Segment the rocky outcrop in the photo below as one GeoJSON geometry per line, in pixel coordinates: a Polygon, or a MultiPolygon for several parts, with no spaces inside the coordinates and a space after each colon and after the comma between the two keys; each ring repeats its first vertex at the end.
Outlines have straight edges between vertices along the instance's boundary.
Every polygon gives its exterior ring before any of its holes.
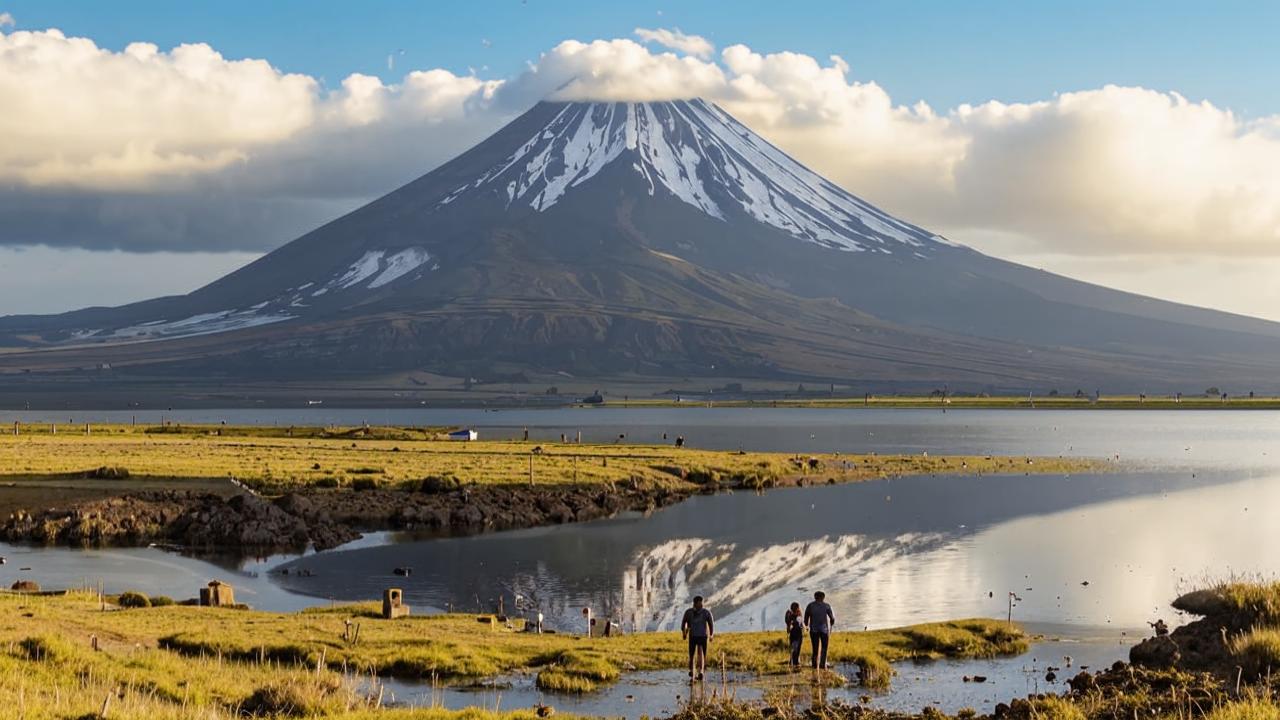
{"type": "Polygon", "coordinates": [[[216,494],[179,491],[147,491],[81,503],[67,509],[48,509],[36,514],[21,512],[13,514],[0,529],[0,533],[6,540],[77,545],[106,545],[156,543],[170,543],[199,548],[241,548],[247,550],[298,548],[313,544],[318,548],[329,547],[357,538],[358,534],[348,526],[330,521],[323,513],[305,511],[305,507],[288,497],[271,500],[247,493],[225,498],[216,494]]]}
{"type": "Polygon", "coordinates": [[[69,545],[114,545],[164,543],[195,548],[257,552],[306,548],[328,549],[360,537],[357,530],[408,529],[456,535],[601,519],[626,510],[646,511],[687,498],[687,493],[637,482],[620,488],[596,486],[467,486],[433,483],[419,491],[392,490],[308,489],[269,499],[248,492],[225,498],[214,494],[179,491],[146,491],[75,504],[68,508],[13,513],[0,527],[0,536],[6,540],[69,545]]]}

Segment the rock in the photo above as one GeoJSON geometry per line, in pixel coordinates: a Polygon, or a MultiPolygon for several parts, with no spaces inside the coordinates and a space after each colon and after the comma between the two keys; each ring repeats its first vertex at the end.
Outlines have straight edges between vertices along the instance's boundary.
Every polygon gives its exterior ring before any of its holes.
{"type": "Polygon", "coordinates": [[[1082,671],[1072,678],[1067,680],[1067,684],[1074,693],[1084,693],[1096,688],[1097,684],[1094,678],[1090,673],[1082,671]]]}
{"type": "Polygon", "coordinates": [[[38,593],[42,590],[40,586],[36,581],[24,579],[14,582],[11,586],[11,590],[16,592],[33,593],[38,593]]]}
{"type": "Polygon", "coordinates": [[[1171,668],[1176,666],[1181,659],[1182,655],[1178,645],[1170,636],[1159,636],[1144,641],[1130,649],[1130,662],[1136,665],[1153,668],[1171,668]]]}

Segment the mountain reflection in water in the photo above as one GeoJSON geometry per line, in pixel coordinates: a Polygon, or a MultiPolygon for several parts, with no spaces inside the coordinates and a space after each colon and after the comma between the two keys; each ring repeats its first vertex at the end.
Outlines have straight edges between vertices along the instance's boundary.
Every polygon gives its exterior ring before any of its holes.
{"type": "Polygon", "coordinates": [[[1014,619],[1137,627],[1163,609],[1180,574],[1224,573],[1238,556],[1237,569],[1265,571],[1268,560],[1255,551],[1280,539],[1266,512],[1280,497],[1280,479],[1275,474],[1156,472],[1066,476],[916,477],[851,484],[696,497],[647,517],[632,515],[600,522],[462,538],[419,540],[320,554],[289,562],[290,574],[275,578],[288,590],[339,600],[370,599],[392,586],[403,587],[408,603],[440,609],[493,610],[500,595],[510,604],[515,593],[533,599],[554,628],[579,629],[583,605],[621,622],[627,630],[673,629],[693,593],[706,596],[725,629],[776,628],[789,601],[805,601],[813,590],[825,589],[844,628],[874,627],[974,615],[1004,616],[1010,590],[1020,596],[1014,619]],[[393,567],[412,566],[411,577],[394,577],[393,567]],[[1239,509],[1251,499],[1257,511],[1251,517],[1239,509]]]}

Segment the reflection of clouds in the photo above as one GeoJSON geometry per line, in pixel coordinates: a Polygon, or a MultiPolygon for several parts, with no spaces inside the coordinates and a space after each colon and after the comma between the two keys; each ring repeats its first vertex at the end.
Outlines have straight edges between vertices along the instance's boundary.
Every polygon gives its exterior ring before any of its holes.
{"type": "Polygon", "coordinates": [[[1172,599],[1196,584],[1237,573],[1273,576],[1280,573],[1280,556],[1268,551],[1280,543],[1280,476],[1269,474],[1240,481],[1119,499],[1090,506],[1004,522],[935,549],[887,562],[865,578],[852,608],[859,626],[881,627],[973,616],[1003,617],[1007,611],[1007,591],[1015,591],[1022,600],[1013,609],[1014,620],[1145,629],[1146,623],[1160,617],[1171,622],[1181,621],[1168,606],[1172,599]]]}
{"type": "Polygon", "coordinates": [[[829,536],[747,549],[733,544],[717,544],[707,539],[676,539],[642,550],[623,574],[622,602],[619,615],[629,630],[675,630],[683,611],[695,593],[704,595],[726,629],[768,628],[780,624],[787,605],[793,601],[805,601],[812,590],[823,589],[837,608],[862,593],[860,578],[906,554],[926,551],[945,543],[946,536],[934,533],[909,533],[887,538],[872,538],[862,535],[829,536]]]}

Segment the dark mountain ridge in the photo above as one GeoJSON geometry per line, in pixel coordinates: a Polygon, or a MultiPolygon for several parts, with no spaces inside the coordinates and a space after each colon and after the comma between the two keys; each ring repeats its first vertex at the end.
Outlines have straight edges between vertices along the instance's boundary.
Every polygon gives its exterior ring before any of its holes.
{"type": "Polygon", "coordinates": [[[0,376],[67,373],[109,365],[117,382],[133,376],[260,380],[282,377],[354,377],[422,371],[462,378],[521,373],[539,376],[806,379],[879,387],[897,384],[1017,391],[1063,386],[1151,392],[1226,384],[1249,389],[1280,388],[1280,324],[1116,292],[988,257],[886,214],[809,171],[714,106],[697,100],[660,103],[540,103],[485,141],[426,175],[187,295],[50,316],[0,317],[0,376]]]}

